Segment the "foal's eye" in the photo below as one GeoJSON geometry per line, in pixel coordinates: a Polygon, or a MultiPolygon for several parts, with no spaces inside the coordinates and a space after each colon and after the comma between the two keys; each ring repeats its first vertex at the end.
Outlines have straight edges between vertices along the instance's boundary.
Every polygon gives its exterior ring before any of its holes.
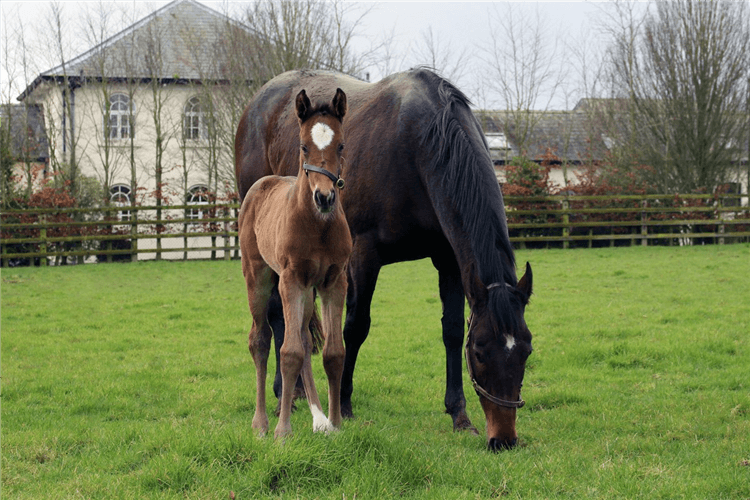
{"type": "Polygon", "coordinates": [[[340,155],[343,151],[345,146],[344,143],[340,143],[338,147],[338,152],[340,155]]]}
{"type": "Polygon", "coordinates": [[[308,149],[306,145],[302,144],[301,143],[300,148],[303,154],[307,155],[308,153],[308,149]]]}

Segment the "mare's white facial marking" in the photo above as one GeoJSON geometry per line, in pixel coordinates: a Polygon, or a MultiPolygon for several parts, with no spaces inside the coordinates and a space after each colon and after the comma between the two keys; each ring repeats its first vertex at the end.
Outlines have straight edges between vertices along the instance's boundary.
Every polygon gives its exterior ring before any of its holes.
{"type": "Polygon", "coordinates": [[[334,136],[334,132],[329,126],[324,123],[319,122],[314,125],[311,130],[311,134],[313,142],[317,147],[321,151],[331,144],[334,136]]]}
{"type": "Polygon", "coordinates": [[[506,343],[506,347],[508,351],[511,351],[515,345],[515,338],[510,335],[505,335],[506,343]]]}
{"type": "Polygon", "coordinates": [[[313,432],[329,432],[335,429],[334,428],[330,423],[330,422],[321,409],[316,406],[318,405],[310,405],[310,409],[313,417],[313,432]]]}

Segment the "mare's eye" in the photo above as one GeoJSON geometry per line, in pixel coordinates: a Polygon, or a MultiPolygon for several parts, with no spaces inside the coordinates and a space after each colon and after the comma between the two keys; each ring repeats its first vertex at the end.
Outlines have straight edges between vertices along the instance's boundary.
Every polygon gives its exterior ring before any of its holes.
{"type": "Polygon", "coordinates": [[[478,363],[483,363],[483,356],[480,352],[475,349],[474,354],[475,358],[478,363]]]}

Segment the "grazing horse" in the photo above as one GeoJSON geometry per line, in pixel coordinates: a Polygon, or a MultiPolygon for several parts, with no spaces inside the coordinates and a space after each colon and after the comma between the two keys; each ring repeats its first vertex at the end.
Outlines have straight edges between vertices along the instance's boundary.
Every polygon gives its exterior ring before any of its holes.
{"type": "MultiPolygon", "coordinates": [[[[349,283],[344,334],[346,353],[341,396],[343,416],[352,417],[353,372],[359,351],[369,332],[371,303],[380,267],[391,263],[429,257],[439,273],[439,291],[443,307],[442,326],[446,358],[445,409],[452,416],[454,429],[476,432],[466,412],[462,378],[465,298],[470,304],[471,321],[465,348],[470,378],[485,414],[488,446],[492,451],[516,445],[516,410],[522,406],[521,389],[526,360],[532,350],[531,337],[523,316],[532,291],[532,270],[527,263],[524,277],[517,278],[502,196],[481,127],[470,110],[468,99],[456,87],[429,70],[418,69],[389,76],[373,85],[342,74],[320,71],[291,71],[275,77],[258,91],[240,119],[235,141],[235,170],[240,198],[259,177],[295,173],[290,163],[299,146],[290,133],[296,125],[295,112],[288,102],[302,87],[315,97],[336,86],[346,91],[350,110],[344,123],[350,143],[343,171],[348,183],[341,197],[354,244],[347,271],[349,283]]],[[[284,326],[277,306],[270,313],[277,347],[283,339],[284,326]]]]}
{"type": "Polygon", "coordinates": [[[264,434],[268,431],[268,418],[266,413],[265,382],[272,332],[268,321],[269,301],[273,289],[277,286],[282,302],[286,334],[280,349],[280,368],[282,383],[279,420],[274,437],[283,437],[292,433],[290,418],[295,384],[301,373],[313,420],[313,431],[331,431],[341,425],[340,389],[345,353],[342,336],[342,317],[347,288],[346,265],[352,250],[352,241],[339,194],[344,185],[341,173],[343,162],[344,135],[342,123],[347,107],[346,94],[338,88],[331,103],[313,107],[304,89],[299,92],[294,102],[299,128],[297,148],[299,158],[287,157],[295,165],[297,177],[266,176],[255,182],[245,194],[239,216],[239,234],[242,256],[242,265],[253,323],[249,336],[249,346],[256,368],[257,398],[252,427],[264,434]],[[311,362],[312,340],[309,325],[314,312],[315,291],[321,296],[323,327],[325,338],[322,355],[329,386],[329,418],[323,414],[313,379],[311,362]]]}

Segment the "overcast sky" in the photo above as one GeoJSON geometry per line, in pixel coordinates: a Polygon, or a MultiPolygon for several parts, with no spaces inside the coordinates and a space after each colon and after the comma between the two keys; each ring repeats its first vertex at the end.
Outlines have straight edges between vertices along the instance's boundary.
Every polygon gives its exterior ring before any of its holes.
{"type": "MultiPolygon", "coordinates": [[[[506,2],[454,2],[353,2],[353,15],[367,8],[372,8],[363,19],[359,31],[363,34],[355,40],[357,50],[364,51],[387,40],[392,40],[389,46],[392,55],[386,63],[370,64],[365,70],[370,76],[371,81],[376,81],[390,72],[429,62],[424,60],[425,34],[431,29],[440,51],[453,66],[460,65],[460,70],[450,75],[458,86],[473,98],[476,104],[486,107],[500,106],[499,98],[490,94],[480,99],[476,90],[481,86],[478,73],[483,73],[482,63],[478,63],[480,50],[491,42],[491,19],[508,6],[506,2]]],[[[577,2],[514,2],[522,14],[536,17],[535,10],[552,35],[562,34],[565,40],[570,41],[593,36],[593,25],[597,16],[601,16],[603,3],[581,1],[577,2]]],[[[32,25],[49,11],[49,1],[27,1],[2,0],[3,26],[5,30],[8,14],[18,9],[24,21],[32,25]]],[[[567,109],[575,105],[575,92],[568,92],[568,96],[558,95],[548,105],[553,109],[567,109]]],[[[119,7],[130,6],[145,13],[169,2],[117,2],[119,7]]],[[[63,0],[67,14],[74,14],[83,2],[63,0]]],[[[221,12],[226,11],[226,2],[199,1],[221,12]]],[[[537,107],[547,107],[547,99],[542,99],[537,107]]],[[[3,81],[3,96],[7,93],[3,81]]]]}

